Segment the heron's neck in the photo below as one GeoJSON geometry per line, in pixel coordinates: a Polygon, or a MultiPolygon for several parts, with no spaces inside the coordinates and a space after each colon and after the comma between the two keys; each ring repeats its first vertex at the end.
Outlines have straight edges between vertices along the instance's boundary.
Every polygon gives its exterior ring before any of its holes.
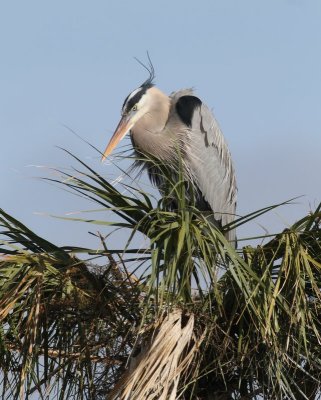
{"type": "Polygon", "coordinates": [[[168,120],[170,109],[170,98],[158,89],[154,87],[149,90],[149,93],[150,98],[148,102],[149,106],[144,115],[139,119],[131,130],[132,137],[135,145],[136,145],[142,150],[154,155],[161,155],[159,153],[168,151],[167,147],[170,146],[170,140],[166,137],[167,133],[165,127],[168,120]]]}
{"type": "Polygon", "coordinates": [[[149,88],[147,101],[148,103],[148,108],[145,114],[139,119],[135,125],[134,130],[140,131],[145,130],[151,133],[156,134],[160,133],[163,131],[168,119],[170,108],[170,98],[156,87],[149,88]]]}

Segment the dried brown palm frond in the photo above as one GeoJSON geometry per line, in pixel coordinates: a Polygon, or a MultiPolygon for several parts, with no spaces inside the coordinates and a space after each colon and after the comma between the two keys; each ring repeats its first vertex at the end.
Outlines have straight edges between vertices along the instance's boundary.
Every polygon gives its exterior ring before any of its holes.
{"type": "Polygon", "coordinates": [[[122,400],[135,399],[157,399],[162,400],[178,398],[178,390],[180,379],[189,374],[189,368],[195,356],[204,336],[198,339],[195,337],[194,324],[194,314],[184,315],[181,309],[176,309],[170,311],[155,322],[155,329],[151,331],[148,335],[144,334],[143,343],[141,344],[139,353],[136,357],[131,359],[131,364],[129,369],[119,380],[109,397],[122,400]]]}

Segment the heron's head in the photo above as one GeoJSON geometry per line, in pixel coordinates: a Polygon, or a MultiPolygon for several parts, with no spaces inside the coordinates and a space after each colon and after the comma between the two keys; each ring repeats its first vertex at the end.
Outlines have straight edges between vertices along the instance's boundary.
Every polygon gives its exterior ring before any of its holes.
{"type": "Polygon", "coordinates": [[[161,126],[162,120],[163,120],[162,115],[166,116],[166,120],[167,120],[169,105],[169,98],[167,96],[154,86],[150,79],[149,79],[128,95],[123,104],[121,115],[121,119],[102,156],[102,161],[104,161],[107,157],[130,130],[135,129],[135,126],[142,122],[144,120],[145,129],[152,133],[157,131],[158,126],[161,126]]]}

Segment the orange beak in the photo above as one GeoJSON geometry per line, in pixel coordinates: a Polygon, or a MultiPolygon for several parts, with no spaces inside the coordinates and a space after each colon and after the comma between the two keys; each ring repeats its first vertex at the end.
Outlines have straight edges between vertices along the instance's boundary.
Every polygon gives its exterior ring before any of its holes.
{"type": "Polygon", "coordinates": [[[102,159],[102,163],[108,157],[117,145],[124,137],[131,128],[132,126],[128,117],[129,116],[123,116],[120,121],[116,129],[107,146],[103,154],[102,159]]]}

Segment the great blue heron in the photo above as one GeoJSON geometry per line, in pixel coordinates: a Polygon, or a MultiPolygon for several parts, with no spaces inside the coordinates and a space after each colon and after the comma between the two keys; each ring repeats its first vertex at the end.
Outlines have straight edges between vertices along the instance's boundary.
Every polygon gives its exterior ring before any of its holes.
{"type": "MultiPolygon", "coordinates": [[[[237,190],[235,174],[233,165],[228,147],[219,127],[211,111],[199,98],[194,95],[191,89],[177,91],[168,96],[153,85],[154,70],[152,65],[148,69],[150,76],[144,83],[128,95],[124,101],[121,113],[122,117],[103,154],[102,161],[110,154],[119,142],[129,131],[135,150],[149,155],[154,158],[170,164],[177,172],[177,154],[178,146],[183,159],[183,166],[187,176],[192,182],[195,191],[196,207],[202,210],[212,212],[217,226],[223,226],[233,221],[235,217],[237,190]]],[[[161,188],[163,182],[155,174],[153,169],[149,169],[149,178],[161,188]]],[[[226,238],[235,245],[235,230],[231,230],[226,233],[226,238]]]]}

